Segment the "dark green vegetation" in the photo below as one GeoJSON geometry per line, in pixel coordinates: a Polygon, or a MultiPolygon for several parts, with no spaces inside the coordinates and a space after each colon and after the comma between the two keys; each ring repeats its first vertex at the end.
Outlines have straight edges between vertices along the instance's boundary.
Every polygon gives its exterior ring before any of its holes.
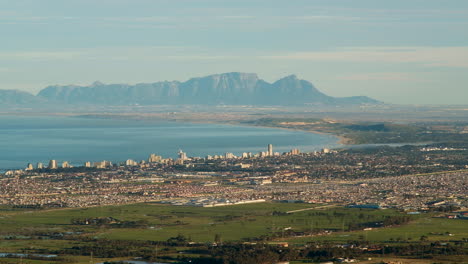
{"type": "MultiPolygon", "coordinates": [[[[274,261],[304,259],[319,261],[332,259],[338,257],[362,257],[382,254],[381,243],[387,245],[384,253],[411,256],[418,250],[428,256],[438,255],[442,251],[449,255],[467,254],[464,242],[468,237],[468,221],[434,218],[432,213],[417,215],[409,215],[393,210],[380,210],[334,207],[312,209],[288,214],[287,211],[315,207],[309,204],[262,203],[256,204],[211,208],[193,207],[182,207],[154,204],[139,204],[75,209],[33,210],[4,207],[0,208],[0,247],[3,252],[34,254],[57,254],[61,260],[48,260],[55,263],[67,262],[88,263],[90,257],[115,260],[135,257],[166,262],[193,263],[274,263],[274,261]],[[335,247],[342,244],[365,245],[375,245],[373,252],[357,248],[335,247]],[[288,248],[276,245],[282,241],[289,241],[292,245],[288,248]],[[320,245],[319,247],[304,247],[311,244],[320,245]],[[363,231],[364,228],[373,228],[369,231],[363,231]],[[217,246],[211,245],[215,241],[217,246]]],[[[29,263],[44,263],[39,260],[29,263]]]]}
{"type": "Polygon", "coordinates": [[[313,118],[265,118],[252,121],[246,121],[245,124],[270,127],[276,127],[334,134],[346,139],[344,143],[351,144],[377,144],[400,143],[423,143],[432,142],[459,143],[461,142],[468,143],[468,134],[465,129],[468,128],[468,124],[462,123],[422,123],[400,124],[388,122],[373,122],[341,121],[313,118]]]}

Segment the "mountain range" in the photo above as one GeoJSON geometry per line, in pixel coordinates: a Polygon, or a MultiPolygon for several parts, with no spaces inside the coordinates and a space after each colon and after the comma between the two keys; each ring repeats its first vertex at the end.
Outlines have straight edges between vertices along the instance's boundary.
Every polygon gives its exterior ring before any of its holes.
{"type": "Polygon", "coordinates": [[[195,105],[281,105],[294,106],[323,104],[328,105],[344,105],[377,104],[381,102],[365,96],[345,97],[331,97],[321,92],[310,82],[298,79],[295,75],[285,77],[273,83],[269,83],[259,78],[257,74],[232,72],[191,79],[185,82],[173,81],[167,81],[152,83],[144,83],[132,85],[124,84],[105,84],[96,82],[89,86],[80,86],[74,85],[60,86],[56,85],[47,87],[39,92],[37,96],[23,92],[10,90],[0,90],[0,104],[39,104],[43,102],[75,105],[80,104],[105,105],[176,105],[180,104],[195,105]]]}

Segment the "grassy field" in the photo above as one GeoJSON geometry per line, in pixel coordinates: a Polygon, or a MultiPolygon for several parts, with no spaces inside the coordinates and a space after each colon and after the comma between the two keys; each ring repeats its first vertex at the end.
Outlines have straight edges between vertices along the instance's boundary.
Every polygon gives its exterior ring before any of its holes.
{"type": "Polygon", "coordinates": [[[126,240],[147,240],[164,241],[181,233],[195,242],[208,242],[213,241],[215,235],[220,234],[223,241],[231,241],[262,236],[273,232],[282,233],[286,229],[297,231],[306,231],[325,228],[346,231],[350,223],[362,223],[383,220],[384,216],[398,215],[399,213],[392,210],[373,210],[338,208],[310,210],[289,214],[283,214],[288,211],[313,207],[315,205],[305,204],[263,203],[210,208],[174,206],[155,204],[140,204],[79,209],[70,209],[30,212],[26,211],[0,216],[0,233],[4,235],[17,234],[27,235],[33,232],[42,231],[66,232],[83,231],[98,238],[102,238],[126,240]],[[84,219],[82,218],[111,217],[125,221],[146,220],[149,226],[143,228],[109,228],[86,225],[72,225],[71,221],[75,218],[84,219]]]}
{"type": "MultiPolygon", "coordinates": [[[[460,240],[464,237],[468,238],[468,221],[464,220],[433,218],[430,214],[413,215],[410,223],[400,226],[374,229],[370,231],[348,231],[349,224],[362,224],[383,221],[386,217],[397,216],[405,216],[407,214],[393,210],[356,209],[338,207],[322,207],[322,205],[275,203],[262,203],[209,208],[165,205],[151,203],[72,209],[37,210],[0,208],[0,252],[23,253],[35,253],[48,252],[87,244],[86,239],[137,240],[165,241],[180,234],[195,242],[213,242],[218,233],[222,241],[240,241],[275,234],[277,241],[288,241],[294,244],[302,244],[315,241],[344,242],[358,240],[367,240],[373,242],[393,242],[404,243],[410,241],[419,242],[421,236],[426,236],[428,241],[439,241],[460,240]],[[112,217],[121,221],[134,221],[143,220],[147,223],[144,227],[128,228],[120,228],[105,226],[72,224],[72,219],[96,218],[97,217],[112,217]],[[308,237],[290,238],[287,230],[299,232],[319,229],[333,230],[332,235],[317,235],[308,237]],[[75,240],[47,237],[48,233],[76,232],[75,240]],[[287,214],[287,211],[312,208],[313,209],[287,214]],[[449,237],[446,232],[454,235],[449,237]]],[[[89,263],[89,256],[64,256],[74,263],[89,263]]],[[[0,263],[19,263],[19,260],[0,258],[0,263]]],[[[46,261],[28,261],[22,263],[48,263],[46,261]]]]}
{"type": "Polygon", "coordinates": [[[316,241],[326,242],[325,241],[337,242],[356,241],[365,240],[375,242],[408,241],[419,241],[422,236],[426,236],[428,241],[444,241],[459,240],[463,238],[468,238],[468,220],[423,217],[415,220],[406,225],[393,227],[380,228],[368,231],[344,232],[346,233],[340,232],[333,234],[324,236],[306,237],[292,239],[288,240],[293,243],[304,243],[316,241]],[[452,234],[452,236],[447,235],[446,233],[452,234]]]}

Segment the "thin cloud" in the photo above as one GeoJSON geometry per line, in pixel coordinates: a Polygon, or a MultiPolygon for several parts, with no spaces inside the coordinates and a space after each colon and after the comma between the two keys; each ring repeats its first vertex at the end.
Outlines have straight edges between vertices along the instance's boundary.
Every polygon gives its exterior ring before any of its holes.
{"type": "Polygon", "coordinates": [[[140,60],[145,61],[159,59],[178,61],[184,60],[197,61],[239,59],[266,61],[280,61],[296,62],[300,61],[319,62],[348,62],[357,63],[412,64],[427,67],[468,67],[468,47],[351,47],[347,47],[333,50],[296,52],[281,52],[271,55],[258,55],[254,53],[235,53],[225,50],[209,51],[200,47],[180,46],[148,46],[144,47],[104,47],[89,49],[85,49],[50,51],[24,51],[0,52],[0,60],[107,60],[140,60]]]}
{"type": "Polygon", "coordinates": [[[418,79],[417,79],[410,75],[410,74],[403,72],[383,72],[379,73],[359,73],[346,75],[337,77],[338,80],[357,81],[423,81],[418,79]]]}
{"type": "Polygon", "coordinates": [[[128,47],[105,47],[85,49],[63,50],[55,51],[45,50],[23,51],[0,52],[0,60],[7,61],[67,61],[127,61],[132,60],[136,61],[140,60],[143,61],[160,59],[171,60],[220,60],[229,58],[231,56],[207,54],[206,52],[195,47],[183,46],[146,46],[142,47],[134,46],[128,47]]]}
{"type": "Polygon", "coordinates": [[[45,59],[50,60],[64,60],[75,59],[83,54],[83,53],[75,51],[18,51],[14,52],[4,52],[0,53],[0,59],[5,60],[41,60],[45,59]]]}
{"type": "Polygon", "coordinates": [[[265,56],[260,58],[274,60],[307,61],[326,61],[347,62],[370,63],[413,63],[431,67],[439,66],[450,67],[468,67],[468,47],[461,47],[354,47],[344,48],[328,51],[323,51],[299,52],[265,56]]]}
{"type": "Polygon", "coordinates": [[[310,15],[308,16],[307,16],[287,17],[290,19],[296,20],[302,22],[311,22],[330,21],[360,21],[364,18],[360,17],[354,16],[336,16],[314,15],[310,15]]]}
{"type": "Polygon", "coordinates": [[[221,16],[218,18],[233,20],[237,20],[252,19],[256,18],[256,16],[242,15],[228,15],[226,16],[221,16]]]}

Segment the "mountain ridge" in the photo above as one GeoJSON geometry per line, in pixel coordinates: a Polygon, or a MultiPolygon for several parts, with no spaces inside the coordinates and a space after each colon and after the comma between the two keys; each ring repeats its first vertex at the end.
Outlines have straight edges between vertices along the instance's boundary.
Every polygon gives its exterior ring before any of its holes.
{"type": "Polygon", "coordinates": [[[195,105],[282,105],[287,106],[317,104],[331,105],[362,104],[381,104],[377,100],[364,96],[342,97],[332,97],[321,92],[309,81],[299,79],[296,75],[286,76],[272,83],[267,82],[259,78],[257,74],[253,73],[231,72],[192,78],[184,82],[176,81],[164,81],[151,83],[123,84],[105,84],[97,81],[88,86],[68,85],[54,85],[44,88],[37,94],[36,99],[63,104],[122,105],[176,105],[180,104],[195,105]]]}

